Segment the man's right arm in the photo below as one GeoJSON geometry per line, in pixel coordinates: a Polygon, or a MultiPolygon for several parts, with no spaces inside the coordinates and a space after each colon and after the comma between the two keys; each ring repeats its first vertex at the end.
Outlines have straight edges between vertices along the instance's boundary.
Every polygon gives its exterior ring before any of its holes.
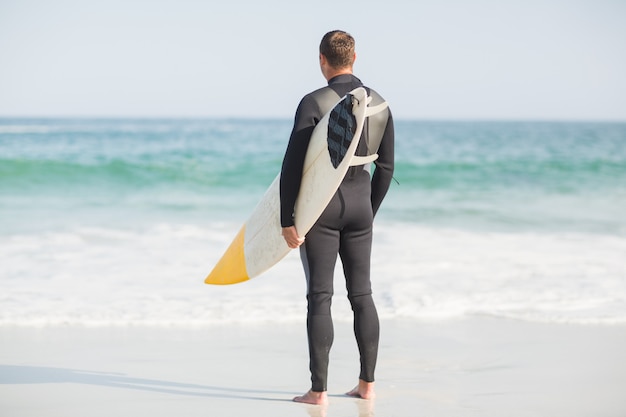
{"type": "Polygon", "coordinates": [[[376,167],[372,179],[371,204],[375,216],[388,190],[393,177],[394,169],[394,153],[395,143],[394,124],[390,110],[387,122],[380,145],[378,149],[378,158],[374,163],[376,167]]]}

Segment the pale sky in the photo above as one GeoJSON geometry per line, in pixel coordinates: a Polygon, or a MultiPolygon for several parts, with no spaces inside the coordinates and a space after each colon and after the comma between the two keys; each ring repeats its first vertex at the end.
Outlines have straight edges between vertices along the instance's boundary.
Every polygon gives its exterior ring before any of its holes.
{"type": "Polygon", "coordinates": [[[189,0],[0,0],[0,116],[199,117],[291,117],[302,95],[326,84],[318,68],[318,45],[323,33],[333,29],[345,29],[357,39],[356,75],[387,98],[397,119],[438,119],[626,120],[626,0],[462,0],[380,0],[299,2],[294,0],[193,1],[189,0]]]}

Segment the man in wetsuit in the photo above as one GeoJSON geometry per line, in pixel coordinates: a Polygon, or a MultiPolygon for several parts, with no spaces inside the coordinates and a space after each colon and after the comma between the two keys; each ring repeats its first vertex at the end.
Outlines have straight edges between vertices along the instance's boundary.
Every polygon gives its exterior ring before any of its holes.
{"type": "MultiPolygon", "coordinates": [[[[320,44],[320,68],[329,85],[304,96],[296,112],[294,124],[282,166],[280,188],[282,234],[290,248],[300,247],[301,257],[307,281],[307,298],[308,302],[307,325],[312,387],[306,394],[296,397],[294,401],[315,404],[327,404],[327,376],[329,355],[334,333],[331,315],[331,301],[333,293],[333,273],[338,253],[341,258],[348,295],[354,315],[354,330],[360,354],[361,368],[358,384],[348,395],[368,399],[374,397],[374,373],[377,359],[379,336],[379,320],[373,300],[370,279],[370,263],[373,219],[390,185],[394,167],[394,131],[391,113],[388,109],[367,118],[358,144],[356,155],[379,154],[373,174],[370,178],[370,165],[351,167],[330,203],[304,239],[294,227],[294,209],[301,182],[304,159],[314,127],[331,108],[348,92],[364,85],[352,73],[355,58],[354,39],[345,31],[331,31],[324,36],[320,44]]],[[[372,99],[371,106],[385,101],[375,91],[365,87],[372,99]]]]}

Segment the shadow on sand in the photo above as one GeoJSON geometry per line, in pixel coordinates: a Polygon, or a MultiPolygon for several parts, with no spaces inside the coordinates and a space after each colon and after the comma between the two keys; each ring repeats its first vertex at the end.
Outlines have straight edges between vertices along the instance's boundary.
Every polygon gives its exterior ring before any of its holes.
{"type": "Polygon", "coordinates": [[[291,397],[297,393],[222,387],[199,385],[159,380],[130,377],[124,374],[35,366],[0,365],[0,384],[46,384],[69,383],[138,390],[178,395],[223,398],[276,401],[291,401],[291,397]],[[287,398],[271,398],[279,394],[287,398]]]}

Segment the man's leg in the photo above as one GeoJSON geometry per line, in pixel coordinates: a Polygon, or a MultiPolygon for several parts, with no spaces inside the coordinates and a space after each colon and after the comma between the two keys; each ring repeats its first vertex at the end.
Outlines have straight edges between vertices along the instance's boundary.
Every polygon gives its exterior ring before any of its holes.
{"type": "Polygon", "coordinates": [[[379,340],[379,321],[372,295],[370,276],[370,268],[372,241],[372,230],[373,216],[369,198],[369,177],[365,174],[363,178],[357,178],[345,192],[346,200],[346,223],[341,233],[339,254],[342,260],[348,295],[354,315],[354,331],[360,354],[360,367],[359,386],[347,394],[366,398],[373,398],[373,390],[374,376],[377,360],[379,340]]]}
{"type": "Polygon", "coordinates": [[[293,400],[311,403],[319,403],[316,393],[327,392],[327,381],[329,358],[329,353],[333,342],[334,332],[331,311],[331,307],[333,291],[333,276],[339,245],[339,232],[328,226],[322,217],[306,236],[305,242],[301,247],[301,257],[307,280],[307,299],[308,303],[307,324],[311,378],[312,383],[310,392],[301,397],[297,397],[293,400]]]}
{"type": "Polygon", "coordinates": [[[342,259],[348,293],[354,316],[354,331],[360,355],[360,361],[361,365],[359,379],[368,383],[374,382],[374,376],[377,359],[379,342],[379,319],[372,295],[370,276],[371,229],[370,230],[352,231],[342,233],[340,254],[342,259]]]}

